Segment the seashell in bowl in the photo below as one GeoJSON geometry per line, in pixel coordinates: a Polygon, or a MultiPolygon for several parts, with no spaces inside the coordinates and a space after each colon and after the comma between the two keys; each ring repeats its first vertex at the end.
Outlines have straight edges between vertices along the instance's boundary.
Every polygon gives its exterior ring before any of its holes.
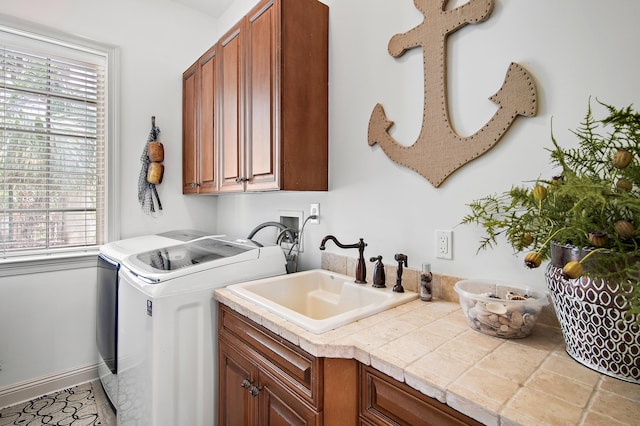
{"type": "Polygon", "coordinates": [[[485,309],[490,312],[495,314],[502,315],[507,313],[507,307],[503,304],[499,302],[490,302],[485,305],[485,309]]]}
{"type": "Polygon", "coordinates": [[[529,299],[528,298],[523,296],[515,295],[514,295],[508,300],[512,300],[517,301],[517,300],[521,301],[529,299]]]}

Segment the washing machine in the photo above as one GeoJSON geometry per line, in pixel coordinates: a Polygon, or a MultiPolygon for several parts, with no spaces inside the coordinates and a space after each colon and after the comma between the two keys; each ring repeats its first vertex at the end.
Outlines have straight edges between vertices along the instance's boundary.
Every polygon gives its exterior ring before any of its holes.
{"type": "Polygon", "coordinates": [[[287,262],[279,245],[261,245],[245,239],[236,239],[218,236],[201,238],[190,242],[132,255],[125,258],[120,269],[120,287],[118,307],[118,394],[117,417],[119,426],[137,425],[168,426],[182,425],[208,426],[216,424],[217,352],[217,303],[213,296],[215,289],[234,283],[285,274],[287,262]]]}
{"type": "Polygon", "coordinates": [[[98,373],[105,392],[113,406],[117,407],[117,392],[118,388],[117,375],[117,324],[118,320],[117,311],[120,266],[125,257],[137,253],[187,242],[211,234],[210,232],[195,230],[173,230],[164,233],[140,236],[108,243],[101,246],[97,261],[97,305],[96,328],[96,342],[99,356],[98,363],[98,373]]]}

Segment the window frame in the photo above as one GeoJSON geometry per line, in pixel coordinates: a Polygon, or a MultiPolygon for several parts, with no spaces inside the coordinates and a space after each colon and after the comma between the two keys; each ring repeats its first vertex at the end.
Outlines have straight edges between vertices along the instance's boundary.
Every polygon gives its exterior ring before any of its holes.
{"type": "MultiPolygon", "coordinates": [[[[119,195],[119,168],[117,159],[119,155],[119,127],[118,116],[119,104],[118,100],[119,50],[117,46],[97,42],[77,36],[73,36],[54,29],[0,14],[0,27],[18,36],[24,36],[79,50],[98,54],[105,57],[106,64],[105,69],[105,166],[106,176],[105,187],[104,234],[107,242],[115,240],[119,237],[119,211],[116,206],[119,195]]],[[[95,257],[99,250],[99,246],[91,247],[86,246],[45,253],[46,252],[0,258],[0,277],[28,273],[73,269],[91,266],[95,266],[95,257]]]]}

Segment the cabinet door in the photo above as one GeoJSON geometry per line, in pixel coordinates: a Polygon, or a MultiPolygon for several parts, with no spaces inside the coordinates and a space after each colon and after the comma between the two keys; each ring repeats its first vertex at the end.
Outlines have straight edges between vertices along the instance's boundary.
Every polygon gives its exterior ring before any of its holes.
{"type": "Polygon", "coordinates": [[[220,192],[232,192],[243,191],[246,177],[244,169],[244,118],[243,107],[244,81],[243,54],[244,50],[243,41],[243,26],[242,22],[233,27],[219,42],[218,60],[220,69],[218,85],[220,116],[220,143],[221,169],[220,192]]]}
{"type": "Polygon", "coordinates": [[[200,186],[199,193],[216,193],[218,189],[216,173],[217,174],[216,132],[217,128],[215,93],[216,87],[216,62],[217,44],[204,54],[200,59],[198,63],[200,76],[199,80],[200,84],[199,89],[200,100],[199,105],[199,152],[200,156],[199,169],[200,186]]]}
{"type": "Polygon", "coordinates": [[[247,17],[246,28],[246,102],[246,152],[247,190],[266,190],[279,189],[279,141],[280,137],[279,122],[280,110],[279,63],[280,12],[279,14],[280,2],[269,1],[260,3],[247,17]]]}
{"type": "Polygon", "coordinates": [[[288,390],[274,377],[261,368],[259,371],[259,384],[260,384],[258,417],[259,425],[270,426],[301,426],[322,425],[322,415],[316,412],[298,397],[288,390]]]}
{"type": "Polygon", "coordinates": [[[256,368],[254,364],[223,340],[219,340],[219,388],[218,392],[219,404],[219,424],[227,426],[248,426],[256,424],[257,401],[256,396],[251,396],[248,387],[256,383],[257,377],[256,368]]]}
{"type": "Polygon", "coordinates": [[[197,62],[183,73],[183,94],[182,117],[183,121],[182,126],[182,157],[183,179],[183,194],[190,194],[198,192],[199,177],[198,150],[198,107],[197,92],[199,84],[197,71],[198,67],[197,62]]]}

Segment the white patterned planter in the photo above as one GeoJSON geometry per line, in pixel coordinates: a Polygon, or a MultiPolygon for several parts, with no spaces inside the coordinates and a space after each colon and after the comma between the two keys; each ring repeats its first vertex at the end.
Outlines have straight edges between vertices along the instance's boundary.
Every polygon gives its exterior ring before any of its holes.
{"type": "Polygon", "coordinates": [[[567,353],[578,362],[603,374],[634,383],[640,383],[640,328],[636,317],[626,317],[624,297],[620,293],[620,285],[609,281],[592,279],[585,277],[573,280],[566,280],[562,274],[562,267],[571,260],[579,260],[589,252],[572,246],[552,245],[552,257],[545,274],[547,285],[564,337],[567,353]]]}

